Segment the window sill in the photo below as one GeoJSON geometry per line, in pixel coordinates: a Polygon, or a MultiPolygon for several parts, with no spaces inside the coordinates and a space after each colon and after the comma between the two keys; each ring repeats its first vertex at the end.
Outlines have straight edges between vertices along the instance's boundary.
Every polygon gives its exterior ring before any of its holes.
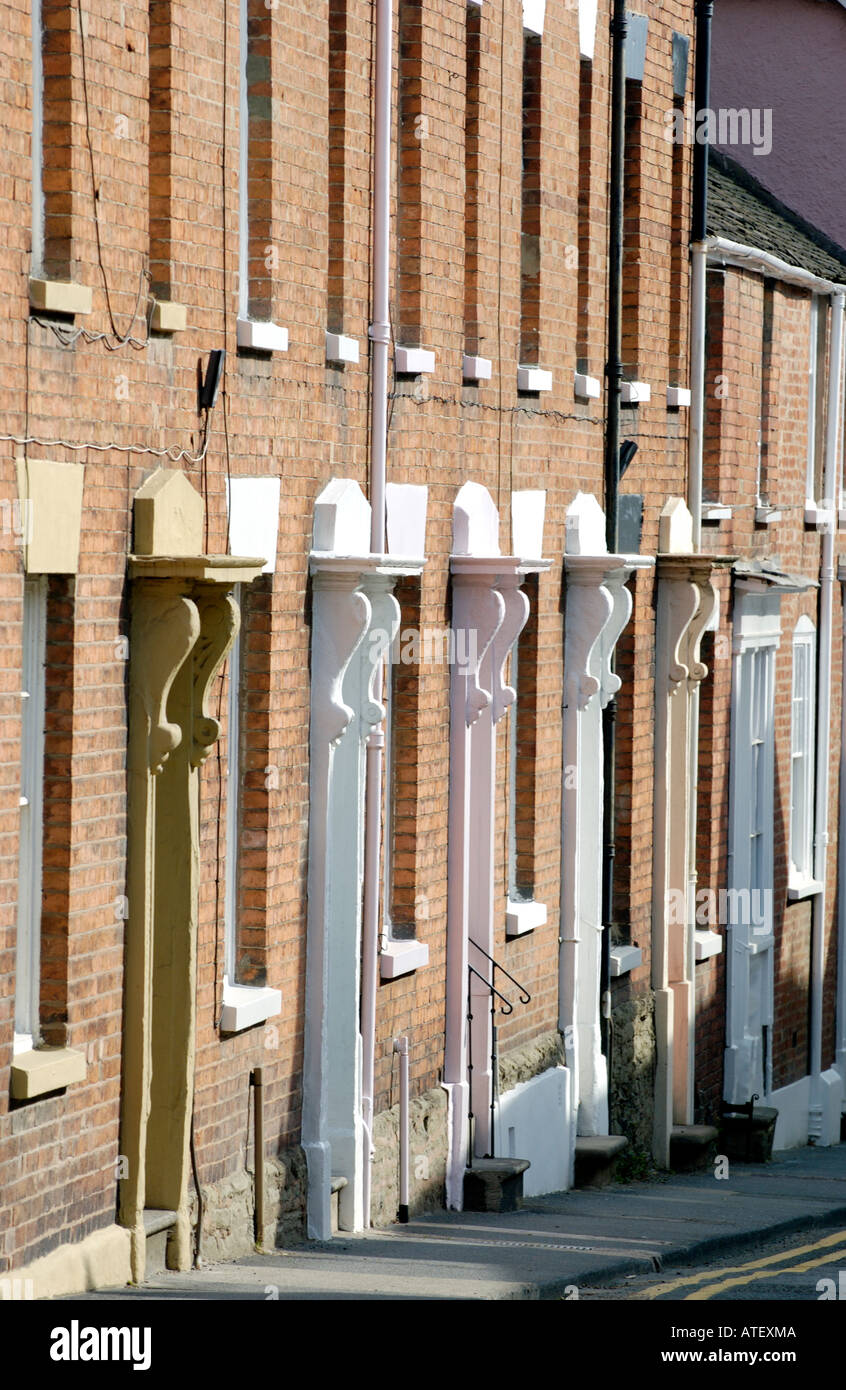
{"type": "Polygon", "coordinates": [[[705,501],[702,505],[701,516],[702,522],[719,524],[722,521],[731,519],[733,512],[731,506],[717,502],[709,502],[705,501]]]}
{"type": "Polygon", "coordinates": [[[359,342],[354,338],[343,334],[327,331],[325,337],[325,349],[327,362],[334,364],[358,364],[360,357],[359,342]]]}
{"type": "Polygon", "coordinates": [[[577,399],[586,400],[598,400],[601,395],[601,381],[585,373],[576,372],[574,376],[574,394],[577,399]]]}
{"type": "Polygon", "coordinates": [[[517,373],[517,391],[535,393],[548,392],[552,390],[553,380],[551,372],[534,366],[518,366],[517,373]]]}
{"type": "Polygon", "coordinates": [[[417,347],[395,346],[395,369],[398,375],[427,375],[435,372],[435,355],[433,351],[417,347]]]}
{"type": "Polygon", "coordinates": [[[532,901],[521,902],[509,899],[507,904],[506,917],[506,937],[511,938],[520,936],[532,931],[536,928],[546,924],[547,920],[547,908],[543,903],[532,901]]]}
{"type": "Polygon", "coordinates": [[[39,1048],[26,1052],[19,1052],[13,1058],[11,1069],[10,1089],[12,1100],[28,1100],[85,1080],[86,1074],[86,1060],[83,1053],[63,1048],[39,1048]]]}
{"type": "Polygon", "coordinates": [[[224,989],[220,1028],[223,1033],[237,1033],[261,1023],[281,1013],[282,1001],[281,991],[267,987],[225,984],[224,989]]]}
{"type": "Polygon", "coordinates": [[[269,321],[257,321],[239,318],[237,322],[236,339],[238,348],[264,352],[288,352],[288,329],[269,321]]]}
{"type": "Polygon", "coordinates": [[[464,353],[462,361],[463,381],[477,381],[490,380],[492,375],[492,360],[479,356],[464,353]]]}
{"type": "Polygon", "coordinates": [[[610,973],[612,977],[619,977],[629,973],[643,964],[642,949],[634,945],[619,945],[610,949],[610,973]]]}
{"type": "Polygon", "coordinates": [[[621,382],[620,391],[620,402],[625,405],[633,405],[651,402],[651,384],[636,380],[630,380],[621,382]]]}
{"type": "Polygon", "coordinates": [[[388,940],[380,955],[380,972],[382,981],[391,980],[413,972],[429,964],[429,948],[425,942],[413,940],[388,940]]]}
{"type": "Polygon", "coordinates": [[[824,886],[823,881],[812,879],[791,879],[788,884],[787,897],[789,901],[796,901],[815,896],[823,892],[824,886]]]}
{"type": "Polygon", "coordinates": [[[723,949],[723,940],[721,936],[709,929],[694,929],[694,953],[696,962],[704,961],[722,953],[723,949]]]}
{"type": "Polygon", "coordinates": [[[834,508],[827,508],[811,500],[806,500],[804,511],[804,524],[808,527],[812,526],[821,529],[837,529],[837,514],[834,508]]]}
{"type": "Polygon", "coordinates": [[[89,287],[69,281],[62,281],[43,278],[30,278],[29,283],[29,300],[31,309],[38,312],[88,315],[92,310],[92,292],[89,287]]]}
{"type": "Polygon", "coordinates": [[[761,526],[769,526],[777,523],[782,520],[782,512],[776,508],[766,503],[760,503],[756,506],[755,513],[755,524],[761,526]]]}

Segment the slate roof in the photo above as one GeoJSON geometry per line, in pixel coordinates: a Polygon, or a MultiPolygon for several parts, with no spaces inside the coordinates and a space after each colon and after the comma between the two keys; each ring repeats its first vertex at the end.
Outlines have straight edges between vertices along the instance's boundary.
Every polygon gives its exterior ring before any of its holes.
{"type": "Polygon", "coordinates": [[[846,283],[846,251],[783,204],[766,190],[746,171],[720,152],[710,151],[707,231],[710,236],[719,236],[770,253],[791,264],[838,283],[846,283]]]}

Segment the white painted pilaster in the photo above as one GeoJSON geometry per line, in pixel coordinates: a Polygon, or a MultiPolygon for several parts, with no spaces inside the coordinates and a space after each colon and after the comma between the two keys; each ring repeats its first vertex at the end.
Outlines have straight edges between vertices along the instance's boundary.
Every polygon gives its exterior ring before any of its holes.
{"type": "Polygon", "coordinates": [[[374,692],[378,666],[397,629],[400,614],[392,589],[399,575],[420,573],[423,559],[369,555],[370,508],[357,483],[336,479],[329,483],[315,503],[314,544],[310,559],[313,588],[311,679],[309,887],[302,1136],[308,1163],[308,1234],[317,1240],[331,1237],[331,1178],[346,1177],[339,1199],[339,1226],[349,1231],[364,1225],[364,1171],[370,1160],[362,1117],[360,1005],[361,911],[364,859],[365,742],[383,736],[384,708],[374,692]]]}
{"type": "MultiPolygon", "coordinates": [[[[516,693],[504,682],[505,661],[527,618],[530,606],[519,584],[526,573],[547,568],[548,561],[499,554],[499,516],[488,491],[476,483],[467,483],[460,490],[454,508],[452,572],[454,650],[468,655],[465,664],[454,663],[451,672],[451,699],[446,1043],[444,1083],[449,1095],[449,1149],[447,1179],[447,1205],[459,1210],[463,1203],[463,1178],[469,1152],[468,1113],[471,1098],[468,1080],[468,987],[472,1001],[473,1109],[476,1125],[474,1152],[490,1153],[491,1058],[490,993],[484,982],[491,980],[491,967],[483,952],[494,955],[493,842],[496,784],[495,749],[496,725],[513,703],[516,693]],[[482,979],[470,975],[471,963],[482,979]]],[[[538,514],[537,493],[519,500],[517,534],[522,538],[538,514]]]]}
{"type": "Polygon", "coordinates": [[[559,959],[559,1027],[564,1035],[567,1064],[572,1076],[572,1110],[579,1120],[571,1135],[570,1180],[572,1184],[576,1134],[595,1135],[608,1133],[608,1083],[606,1063],[601,1051],[599,1007],[602,923],[601,904],[603,770],[602,710],[621,686],[611,667],[615,646],[631,615],[632,597],[625,584],[635,570],[653,563],[647,557],[611,555],[606,549],[604,513],[593,495],[579,493],[568,510],[565,563],[566,591],[563,722],[564,789],[562,803],[561,944],[559,959]]]}

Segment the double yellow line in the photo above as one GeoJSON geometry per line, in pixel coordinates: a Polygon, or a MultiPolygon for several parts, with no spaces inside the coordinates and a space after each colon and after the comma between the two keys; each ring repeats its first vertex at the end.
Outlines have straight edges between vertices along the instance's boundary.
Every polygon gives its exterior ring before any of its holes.
{"type": "Polygon", "coordinates": [[[753,1282],[785,1274],[804,1273],[823,1265],[842,1261],[846,1269],[846,1231],[839,1231],[814,1243],[793,1248],[740,1265],[726,1267],[718,1271],[710,1270],[682,1277],[647,1289],[632,1295],[633,1299],[658,1299],[688,1286],[702,1285],[683,1296],[684,1301],[708,1300],[730,1289],[747,1285],[753,1282]],[[806,1255],[815,1257],[793,1264],[782,1263],[806,1255]]]}

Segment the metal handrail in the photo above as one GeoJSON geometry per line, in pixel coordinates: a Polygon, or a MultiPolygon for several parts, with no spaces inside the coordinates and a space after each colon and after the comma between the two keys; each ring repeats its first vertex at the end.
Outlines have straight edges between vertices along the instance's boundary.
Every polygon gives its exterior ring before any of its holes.
{"type": "Polygon", "coordinates": [[[500,1001],[500,1012],[510,1016],[514,1007],[510,999],[497,988],[493,981],[497,969],[519,990],[519,1002],[526,1004],[531,1003],[531,996],[527,989],[497,961],[475,942],[471,942],[493,967],[491,980],[487,979],[468,961],[467,1002],[468,1040],[468,1074],[469,1084],[468,1107],[468,1167],[473,1168],[474,1135],[472,1026],[473,1022],[472,987],[472,976],[476,977],[486,987],[490,994],[491,1028],[491,1087],[490,1110],[490,1158],[495,1155],[495,1127],[496,1105],[499,1090],[498,1079],[498,1038],[495,1020],[496,1010],[495,999],[500,1001]]]}
{"type": "Polygon", "coordinates": [[[526,988],[501,965],[495,958],[490,955],[476,942],[471,937],[469,944],[473,945],[492,965],[509,979],[520,992],[520,1003],[527,1004],[531,1001],[531,996],[526,988]]]}
{"type": "MultiPolygon", "coordinates": [[[[499,991],[491,982],[486,980],[473,966],[468,964],[468,970],[471,975],[475,975],[496,997],[502,1001],[502,1006],[500,1011],[507,1015],[513,1013],[513,1005],[510,1000],[499,991]]],[[[472,1014],[467,1015],[472,1018],[472,1014]]]]}

